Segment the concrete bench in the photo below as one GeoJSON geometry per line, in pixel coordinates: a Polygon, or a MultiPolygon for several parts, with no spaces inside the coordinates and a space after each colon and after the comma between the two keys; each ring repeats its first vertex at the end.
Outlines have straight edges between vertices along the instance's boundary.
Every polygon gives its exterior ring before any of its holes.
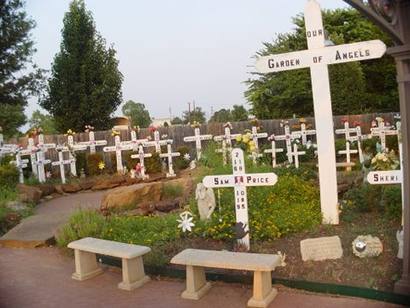
{"type": "Polygon", "coordinates": [[[120,289],[131,290],[139,287],[151,279],[145,275],[142,256],[152,250],[148,247],[129,244],[87,237],[67,244],[69,248],[74,249],[75,255],[75,265],[76,271],[72,276],[73,279],[82,281],[96,276],[103,272],[101,268],[98,265],[96,258],[96,254],[106,255],[123,259],[122,260],[122,271],[123,281],[117,285],[120,289]]]}
{"type": "Polygon", "coordinates": [[[204,267],[227,269],[252,271],[254,272],[253,285],[253,296],[248,302],[248,307],[267,307],[277,294],[277,290],[272,287],[272,283],[271,272],[278,266],[282,266],[282,256],[276,255],[249,253],[242,253],[223,251],[218,251],[191,249],[187,249],[172,258],[171,263],[173,264],[186,265],[186,290],[180,295],[184,298],[197,300],[201,298],[211,287],[210,283],[206,281],[204,267]]]}

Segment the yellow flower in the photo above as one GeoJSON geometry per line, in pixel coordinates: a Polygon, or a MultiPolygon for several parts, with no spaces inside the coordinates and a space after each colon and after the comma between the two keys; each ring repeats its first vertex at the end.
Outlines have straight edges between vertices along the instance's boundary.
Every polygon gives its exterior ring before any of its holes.
{"type": "Polygon", "coordinates": [[[249,147],[251,148],[249,148],[251,152],[255,151],[256,149],[257,148],[253,145],[251,146],[249,147]]]}
{"type": "Polygon", "coordinates": [[[248,144],[250,148],[251,147],[255,147],[255,142],[252,140],[250,140],[248,144]]]}
{"type": "Polygon", "coordinates": [[[98,168],[101,170],[103,170],[105,167],[105,163],[102,161],[101,160],[98,164],[98,168]]]}
{"type": "Polygon", "coordinates": [[[243,135],[245,136],[242,136],[242,139],[243,143],[247,144],[249,141],[249,137],[247,135],[243,135]]]}
{"type": "Polygon", "coordinates": [[[240,136],[239,134],[236,138],[237,143],[238,142],[241,142],[242,138],[241,134],[240,136]]]}

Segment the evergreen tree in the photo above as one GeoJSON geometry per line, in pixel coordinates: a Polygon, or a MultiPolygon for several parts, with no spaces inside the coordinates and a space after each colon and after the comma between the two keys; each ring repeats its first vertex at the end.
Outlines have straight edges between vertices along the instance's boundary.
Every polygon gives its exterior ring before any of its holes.
{"type": "Polygon", "coordinates": [[[232,121],[232,114],[230,110],[231,109],[227,109],[223,108],[215,112],[214,113],[209,120],[209,122],[225,123],[231,121],[232,121]]]}
{"type": "Polygon", "coordinates": [[[24,2],[20,0],[0,0],[0,124],[6,137],[10,137],[18,132],[18,128],[27,122],[24,113],[24,108],[27,104],[27,100],[31,95],[38,94],[41,88],[42,72],[32,62],[32,56],[35,51],[32,40],[30,36],[30,32],[35,26],[34,21],[29,18],[24,10],[24,2]]]}
{"type": "Polygon", "coordinates": [[[196,122],[201,123],[206,123],[205,112],[201,110],[203,109],[200,107],[196,107],[195,109],[190,112],[188,111],[183,112],[183,120],[184,124],[192,123],[196,121],[196,122]]]}
{"type": "Polygon", "coordinates": [[[86,124],[92,125],[97,129],[106,129],[110,127],[110,116],[122,102],[121,86],[123,77],[118,68],[118,61],[115,57],[116,53],[113,47],[106,48],[105,41],[96,30],[91,12],[86,10],[84,2],[80,0],[73,0],[70,5],[69,10],[65,15],[63,22],[62,37],[60,52],[56,54],[52,67],[52,75],[48,82],[48,96],[41,102],[42,107],[55,117],[57,127],[61,132],[69,129],[82,130],[86,124]]]}
{"type": "Polygon", "coordinates": [[[149,113],[147,109],[146,111],[145,105],[141,103],[137,103],[131,100],[130,100],[126,102],[122,108],[122,111],[124,115],[130,118],[133,126],[138,126],[142,128],[144,128],[148,127],[151,123],[151,118],[149,113]]]}

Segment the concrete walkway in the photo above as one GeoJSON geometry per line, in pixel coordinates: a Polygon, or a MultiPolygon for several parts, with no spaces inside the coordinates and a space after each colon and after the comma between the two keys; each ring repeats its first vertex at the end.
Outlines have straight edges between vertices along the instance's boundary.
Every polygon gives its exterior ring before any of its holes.
{"type": "MultiPolygon", "coordinates": [[[[58,308],[69,307],[114,307],[191,308],[231,308],[246,307],[246,302],[252,295],[250,286],[245,286],[237,284],[215,283],[208,294],[198,301],[193,301],[181,299],[180,294],[184,289],[184,280],[159,280],[154,278],[143,287],[130,292],[118,289],[117,285],[121,280],[120,269],[107,267],[104,273],[92,279],[81,282],[71,279],[71,275],[74,270],[74,259],[64,255],[55,248],[19,249],[0,248],[0,307],[16,308],[25,307],[58,308]]],[[[278,286],[279,294],[269,307],[282,307],[342,308],[347,307],[364,308],[401,307],[396,305],[362,299],[311,294],[278,286]]]]}
{"type": "Polygon", "coordinates": [[[85,192],[59,197],[43,203],[39,205],[35,208],[35,214],[23,220],[22,222],[0,238],[0,244],[4,247],[35,247],[47,245],[54,236],[59,226],[67,222],[72,212],[80,208],[99,208],[102,197],[107,191],[100,191],[96,192],[85,192]]]}

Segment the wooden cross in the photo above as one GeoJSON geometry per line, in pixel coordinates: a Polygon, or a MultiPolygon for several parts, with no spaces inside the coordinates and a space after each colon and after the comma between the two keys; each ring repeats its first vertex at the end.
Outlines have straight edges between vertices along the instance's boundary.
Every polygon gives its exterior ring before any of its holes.
{"type": "Polygon", "coordinates": [[[137,136],[136,131],[132,130],[131,131],[131,140],[129,141],[122,141],[121,144],[124,145],[131,145],[131,148],[133,152],[138,152],[139,150],[139,146],[141,143],[145,143],[148,142],[148,139],[137,139],[137,136]]]}
{"type": "Polygon", "coordinates": [[[171,143],[168,143],[167,146],[167,153],[161,154],[160,155],[161,158],[167,158],[168,162],[168,174],[167,172],[166,177],[175,177],[176,175],[173,168],[173,163],[172,161],[173,157],[177,157],[181,155],[180,154],[179,152],[172,152],[172,150],[171,143]]]}
{"type": "Polygon", "coordinates": [[[398,135],[397,131],[396,129],[395,131],[391,125],[387,126],[385,124],[384,120],[380,118],[381,119],[377,118],[377,126],[370,129],[372,138],[374,136],[378,136],[380,139],[381,147],[381,151],[383,152],[387,150],[386,145],[386,136],[391,135],[398,135]]]}
{"type": "Polygon", "coordinates": [[[292,141],[301,137],[301,136],[300,132],[290,132],[290,128],[288,124],[285,124],[284,127],[284,135],[281,135],[275,136],[275,140],[277,141],[284,140],[286,145],[287,153],[287,155],[289,163],[293,163],[292,154],[291,156],[292,150],[292,141]]]}
{"type": "Polygon", "coordinates": [[[349,126],[349,122],[345,120],[344,124],[344,128],[342,129],[336,129],[335,132],[337,134],[341,134],[345,135],[345,150],[342,150],[338,151],[338,154],[342,154],[346,155],[346,162],[347,164],[346,171],[351,171],[351,165],[350,167],[351,159],[351,154],[357,154],[359,150],[351,149],[350,146],[350,141],[351,133],[357,133],[357,129],[355,128],[350,128],[349,126]]]}
{"type": "Polygon", "coordinates": [[[323,27],[320,5],[314,0],[310,0],[306,3],[304,18],[305,22],[308,50],[299,51],[262,57],[257,60],[256,67],[260,73],[269,73],[310,67],[310,70],[317,136],[319,169],[320,193],[323,223],[339,224],[338,196],[336,169],[336,156],[334,142],[333,121],[328,69],[328,65],[333,64],[379,58],[386,52],[386,45],[379,40],[332,46],[325,46],[325,31],[323,27]]]}
{"type": "Polygon", "coordinates": [[[259,148],[258,139],[267,138],[268,134],[266,133],[258,133],[258,127],[254,126],[252,126],[252,131],[251,136],[255,146],[255,151],[252,151],[252,152],[251,156],[254,164],[256,164],[257,160],[258,157],[262,157],[262,154],[259,154],[259,148]]]}
{"type": "Polygon", "coordinates": [[[183,138],[184,142],[195,142],[196,144],[196,160],[200,160],[201,156],[201,149],[202,151],[201,141],[210,140],[211,140],[213,136],[209,134],[207,135],[201,135],[200,133],[200,129],[199,127],[195,127],[194,130],[194,136],[188,136],[183,138]]]}
{"type": "Polygon", "coordinates": [[[304,155],[307,153],[304,151],[298,151],[298,147],[296,143],[294,143],[293,146],[293,151],[287,154],[290,155],[294,158],[295,167],[298,169],[299,167],[299,159],[298,157],[302,155],[304,155]]]}
{"type": "Polygon", "coordinates": [[[276,153],[283,152],[283,148],[276,148],[276,145],[275,136],[273,133],[269,138],[271,141],[271,149],[268,149],[264,150],[264,153],[271,153],[272,159],[272,167],[275,168],[276,166],[276,153]]]}
{"type": "Polygon", "coordinates": [[[28,159],[22,159],[21,156],[20,149],[17,149],[15,153],[15,160],[10,162],[11,164],[15,165],[19,172],[19,183],[24,183],[24,177],[23,168],[27,168],[29,161],[28,159]]]}
{"type": "Polygon", "coordinates": [[[63,152],[66,151],[70,152],[68,151],[70,150],[66,147],[62,146],[57,146],[56,149],[58,153],[58,156],[59,160],[57,161],[51,162],[52,166],[59,166],[60,168],[60,174],[62,183],[64,184],[66,183],[65,170],[64,165],[70,165],[74,162],[75,164],[75,160],[71,158],[67,160],[64,160],[63,156],[63,152]]]}
{"type": "Polygon", "coordinates": [[[239,134],[231,134],[231,130],[229,126],[225,126],[224,131],[224,135],[216,136],[214,136],[214,141],[222,141],[222,149],[217,149],[216,152],[224,154],[223,155],[223,163],[226,164],[227,162],[228,157],[232,151],[232,140],[241,135],[239,134]]]}
{"type": "Polygon", "coordinates": [[[157,131],[154,131],[154,140],[152,141],[148,141],[144,143],[144,147],[150,147],[154,146],[155,148],[156,153],[161,153],[161,147],[162,145],[166,145],[173,142],[171,139],[165,139],[161,140],[159,131],[155,130],[157,131]]]}
{"type": "Polygon", "coordinates": [[[91,155],[96,153],[96,147],[99,146],[103,146],[107,145],[107,141],[105,140],[95,140],[95,136],[94,131],[90,130],[89,133],[89,141],[83,142],[79,142],[76,144],[84,146],[89,147],[91,155]]]}
{"type": "Polygon", "coordinates": [[[312,135],[316,135],[316,130],[311,129],[311,130],[306,129],[306,123],[301,123],[300,126],[300,131],[295,131],[292,133],[299,134],[301,137],[302,145],[306,146],[307,144],[307,136],[312,135]]]}
{"type": "Polygon", "coordinates": [[[42,183],[46,182],[45,167],[46,164],[50,164],[51,162],[51,160],[47,159],[44,158],[44,153],[40,150],[39,149],[36,153],[36,157],[35,166],[37,167],[38,175],[38,179],[40,183],[42,183]]]}
{"type": "Polygon", "coordinates": [[[248,204],[246,187],[253,186],[273,186],[277,181],[277,176],[273,173],[259,173],[249,174],[245,173],[245,167],[244,154],[242,149],[236,148],[232,150],[232,161],[233,175],[225,175],[205,176],[203,180],[204,187],[215,188],[219,188],[234,187],[236,220],[236,227],[238,243],[245,246],[249,251],[250,247],[248,215],[248,204]]]}
{"type": "Polygon", "coordinates": [[[116,157],[117,171],[118,173],[122,174],[124,170],[122,162],[122,151],[125,151],[132,150],[132,145],[128,144],[123,144],[122,145],[121,140],[119,135],[115,135],[114,140],[115,145],[113,146],[107,146],[103,148],[104,153],[105,152],[114,152],[116,153],[116,157]]]}
{"type": "Polygon", "coordinates": [[[75,164],[76,160],[74,154],[76,151],[82,151],[87,149],[87,145],[75,144],[74,141],[72,134],[67,136],[67,140],[69,151],[69,160],[71,160],[72,161],[70,165],[70,171],[72,175],[73,176],[77,176],[76,163],[75,164]]]}
{"type": "Polygon", "coordinates": [[[138,154],[135,154],[131,155],[131,158],[135,159],[139,159],[141,168],[141,175],[142,179],[144,179],[148,178],[148,175],[145,174],[145,166],[144,162],[145,158],[152,157],[152,154],[150,153],[144,153],[143,144],[141,143],[139,144],[138,145],[138,154]]]}

